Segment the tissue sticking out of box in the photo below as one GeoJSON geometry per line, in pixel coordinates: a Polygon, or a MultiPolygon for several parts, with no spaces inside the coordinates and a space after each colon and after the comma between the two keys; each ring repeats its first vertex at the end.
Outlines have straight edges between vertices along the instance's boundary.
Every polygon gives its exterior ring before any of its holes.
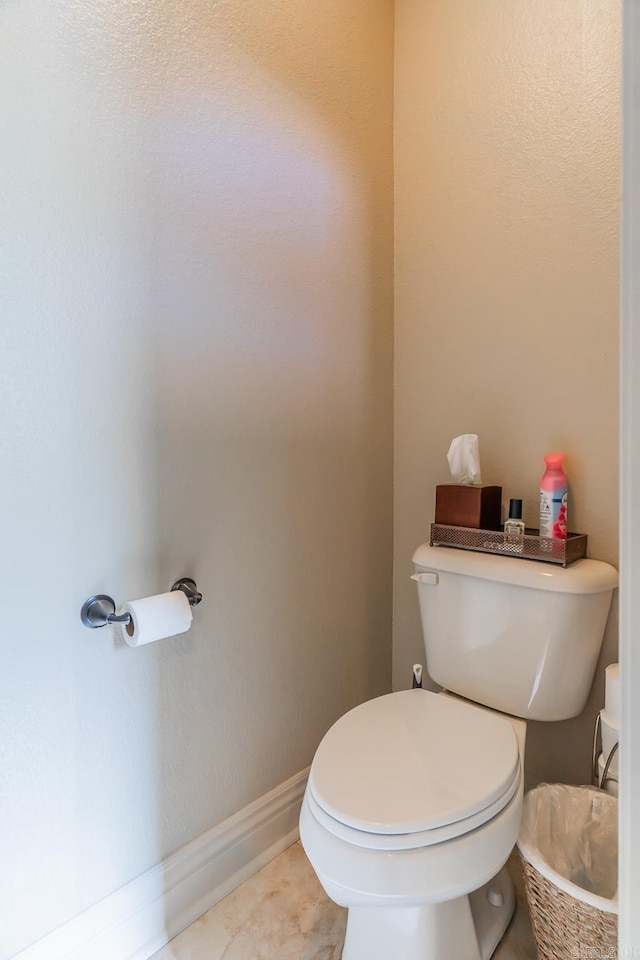
{"type": "Polygon", "coordinates": [[[482,485],[478,441],[478,435],[466,434],[457,437],[452,440],[447,456],[451,475],[454,482],[471,485],[482,485]]]}

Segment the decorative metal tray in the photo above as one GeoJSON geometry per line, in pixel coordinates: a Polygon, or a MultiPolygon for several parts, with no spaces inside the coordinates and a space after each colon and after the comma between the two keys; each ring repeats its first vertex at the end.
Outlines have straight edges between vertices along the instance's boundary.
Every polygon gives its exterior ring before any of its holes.
{"type": "Polygon", "coordinates": [[[530,559],[557,564],[565,567],[579,559],[586,557],[588,536],[569,532],[566,540],[553,539],[539,536],[539,530],[526,528],[521,544],[506,543],[502,530],[486,530],[432,523],[430,541],[431,545],[449,547],[523,559],[530,559]]]}

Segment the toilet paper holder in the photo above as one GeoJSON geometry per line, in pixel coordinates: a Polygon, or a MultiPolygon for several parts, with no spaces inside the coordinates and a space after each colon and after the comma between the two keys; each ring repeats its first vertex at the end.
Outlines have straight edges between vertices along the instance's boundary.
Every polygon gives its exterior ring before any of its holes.
{"type": "MultiPolygon", "coordinates": [[[[94,595],[86,600],[81,609],[81,621],[88,628],[95,629],[112,624],[119,624],[128,625],[131,621],[131,615],[127,613],[120,615],[116,614],[116,606],[113,598],[107,595],[94,595]]],[[[191,606],[197,606],[202,600],[202,595],[198,590],[196,582],[192,578],[184,577],[176,581],[171,587],[171,591],[181,590],[186,596],[191,606]]]]}

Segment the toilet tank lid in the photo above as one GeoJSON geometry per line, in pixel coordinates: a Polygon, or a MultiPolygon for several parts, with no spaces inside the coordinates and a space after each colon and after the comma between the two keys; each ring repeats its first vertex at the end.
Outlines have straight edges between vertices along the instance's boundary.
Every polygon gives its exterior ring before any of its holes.
{"type": "Polygon", "coordinates": [[[413,556],[413,562],[419,568],[431,571],[455,574],[547,591],[571,594],[592,594],[611,591],[618,586],[618,572],[609,564],[598,560],[581,559],[564,568],[558,565],[534,560],[527,560],[474,552],[441,546],[432,546],[426,543],[418,547],[413,556]]]}

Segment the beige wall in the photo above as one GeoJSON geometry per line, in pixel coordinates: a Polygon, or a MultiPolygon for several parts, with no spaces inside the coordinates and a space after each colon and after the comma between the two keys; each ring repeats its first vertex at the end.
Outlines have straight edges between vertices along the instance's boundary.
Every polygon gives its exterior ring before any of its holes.
{"type": "MultiPolygon", "coordinates": [[[[571,528],[589,533],[591,556],[617,564],[619,123],[619,5],[617,0],[532,0],[529,4],[499,0],[396,0],[396,314],[394,686],[409,684],[411,662],[424,659],[415,588],[409,579],[412,549],[428,536],[436,483],[448,481],[446,454],[451,437],[468,431],[480,434],[484,480],[502,484],[504,497],[523,497],[526,523],[537,526],[537,494],[544,452],[565,448],[571,488],[571,528]]],[[[588,778],[592,719],[604,696],[601,665],[587,712],[575,720],[551,726],[531,724],[526,765],[531,776],[582,781],[588,778]]],[[[611,618],[601,664],[616,660],[616,631],[611,618]]]]}
{"type": "Polygon", "coordinates": [[[2,385],[2,668],[0,672],[0,955],[7,958],[306,766],[329,724],[354,704],[389,689],[391,660],[392,352],[392,170],[393,10],[391,0],[226,0],[85,0],[17,0],[0,6],[1,190],[0,381],[2,385]],[[91,593],[110,593],[119,601],[165,591],[180,574],[194,575],[205,597],[188,634],[135,650],[125,647],[113,627],[91,633],[79,623],[80,605],[91,593]]]}

